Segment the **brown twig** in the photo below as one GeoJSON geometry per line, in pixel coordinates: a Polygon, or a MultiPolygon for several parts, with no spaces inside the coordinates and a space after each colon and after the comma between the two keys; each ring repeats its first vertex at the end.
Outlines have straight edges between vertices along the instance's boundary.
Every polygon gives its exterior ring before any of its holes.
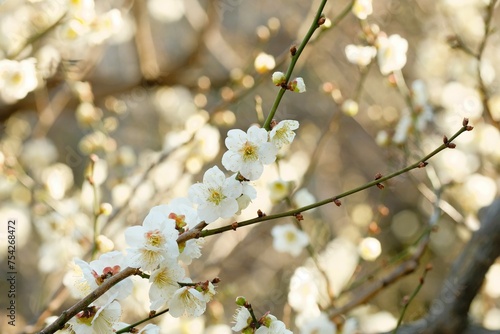
{"type": "Polygon", "coordinates": [[[128,267],[123,270],[109,279],[105,280],[103,284],[89,294],[71,307],[62,313],[55,321],[45,328],[37,334],[50,334],[55,332],[63,328],[67,321],[77,314],[106,292],[112,287],[119,282],[130,276],[139,274],[141,270],[134,268],[128,267]]]}

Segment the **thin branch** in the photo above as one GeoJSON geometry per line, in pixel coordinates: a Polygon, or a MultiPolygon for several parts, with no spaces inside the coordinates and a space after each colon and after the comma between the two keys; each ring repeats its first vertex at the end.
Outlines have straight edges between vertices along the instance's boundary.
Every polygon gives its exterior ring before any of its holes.
{"type": "MultiPolygon", "coordinates": [[[[294,54],[293,55],[285,76],[285,83],[288,83],[292,74],[294,68],[300,56],[313,34],[320,26],[319,21],[327,1],[328,0],[322,0],[319,6],[315,16],[308,31],[294,54]]],[[[273,118],[276,112],[282,98],[287,89],[282,87],[276,96],[275,101],[267,118],[263,126],[266,130],[270,130],[270,125],[273,118]]]]}
{"type": "Polygon", "coordinates": [[[168,312],[169,310],[168,308],[160,312],[156,313],[150,317],[140,320],[115,332],[116,334],[127,333],[129,332],[137,326],[145,322],[153,319],[168,312]]]}
{"type": "Polygon", "coordinates": [[[343,315],[354,308],[367,302],[386,287],[399,279],[412,273],[418,268],[420,259],[427,248],[430,236],[428,233],[422,240],[413,254],[411,258],[404,262],[393,270],[393,271],[383,278],[373,283],[367,288],[365,288],[363,292],[356,295],[347,303],[341,307],[329,311],[328,314],[331,319],[343,315]]]}
{"type": "MultiPolygon", "coordinates": [[[[433,151],[409,166],[378,179],[367,183],[363,185],[335,196],[304,207],[276,214],[266,216],[258,217],[248,220],[240,222],[236,222],[222,227],[208,230],[199,231],[199,233],[194,233],[191,231],[189,237],[197,236],[202,237],[218,234],[231,230],[235,230],[240,227],[285,217],[289,217],[333,202],[340,206],[340,199],[369,188],[412,170],[415,169],[424,167],[429,159],[443,150],[448,148],[452,141],[465,131],[468,131],[469,127],[464,125],[461,129],[456,132],[452,137],[433,151]]],[[[183,233],[178,240],[185,241],[189,239],[183,233]]]]}
{"type": "Polygon", "coordinates": [[[104,283],[81,300],[65,311],[52,323],[44,329],[37,334],[50,334],[55,332],[63,328],[67,321],[68,321],[74,316],[87,307],[94,301],[106,292],[112,287],[119,282],[130,276],[139,274],[140,270],[135,268],[127,267],[119,273],[104,281],[104,283]]]}

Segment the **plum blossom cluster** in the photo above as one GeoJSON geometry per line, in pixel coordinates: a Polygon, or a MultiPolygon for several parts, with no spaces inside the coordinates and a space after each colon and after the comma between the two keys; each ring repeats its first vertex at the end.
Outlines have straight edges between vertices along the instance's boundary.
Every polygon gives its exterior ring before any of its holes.
{"type": "Polygon", "coordinates": [[[283,322],[279,320],[273,315],[269,313],[264,314],[259,320],[256,319],[251,306],[244,297],[241,296],[236,299],[236,303],[239,305],[234,316],[234,325],[231,329],[236,332],[240,332],[244,334],[292,334],[292,331],[288,330],[283,322]]]}
{"type": "MultiPolygon", "coordinates": [[[[166,204],[153,207],[145,218],[141,226],[133,226],[125,229],[125,240],[128,246],[126,254],[116,251],[104,254],[97,260],[88,263],[75,258],[76,271],[66,283],[74,293],[74,297],[82,297],[95,289],[105,281],[127,267],[139,268],[143,277],[148,277],[150,284],[149,291],[150,309],[153,313],[163,307],[167,308],[173,317],[197,317],[205,312],[207,304],[216,293],[214,284],[218,282],[217,278],[210,281],[195,282],[187,275],[185,267],[201,255],[202,238],[188,240],[184,242],[177,242],[180,235],[193,228],[201,221],[209,224],[220,218],[229,218],[245,209],[256,196],[256,191],[249,182],[257,180],[262,174],[264,165],[274,162],[279,149],[292,142],[295,136],[294,132],[299,126],[298,121],[286,120],[279,122],[273,122],[271,131],[252,125],[246,132],[238,129],[230,130],[225,141],[228,151],[223,155],[222,164],[229,171],[234,173],[227,177],[216,165],[205,172],[202,182],[194,184],[189,188],[188,198],[177,198],[166,204]]],[[[113,287],[69,322],[72,329],[78,333],[89,333],[100,331],[111,332],[125,326],[119,322],[121,310],[119,301],[131,294],[133,285],[127,278],[113,287]]],[[[266,315],[262,320],[262,325],[255,333],[290,333],[281,321],[270,315],[266,315]]],[[[156,328],[150,328],[149,331],[154,332],[156,328]]],[[[299,240],[304,241],[302,234],[299,240]]]]}
{"type": "Polygon", "coordinates": [[[250,183],[260,178],[265,166],[274,162],[279,149],[283,146],[292,142],[295,136],[295,131],[299,126],[299,122],[292,120],[283,120],[273,126],[271,132],[253,125],[245,132],[239,129],[229,130],[225,143],[227,149],[222,158],[222,165],[229,171],[237,173],[228,177],[216,166],[207,170],[203,177],[203,182],[192,185],[189,190],[189,198],[197,207],[198,218],[209,224],[219,218],[228,218],[238,213],[249,205],[250,201],[256,197],[256,191],[250,183]]]}

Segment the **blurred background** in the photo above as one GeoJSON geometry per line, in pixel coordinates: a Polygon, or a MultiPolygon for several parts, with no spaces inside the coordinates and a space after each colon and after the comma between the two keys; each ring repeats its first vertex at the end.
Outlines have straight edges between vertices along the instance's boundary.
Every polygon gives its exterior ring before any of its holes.
{"type": "MultiPolygon", "coordinates": [[[[287,71],[290,47],[301,43],[320,1],[164,0],[132,1],[27,1],[5,0],[0,2],[0,60],[25,61],[26,71],[16,78],[1,77],[0,116],[0,215],[2,223],[13,217],[17,220],[18,306],[17,326],[14,331],[2,321],[1,333],[31,332],[40,328],[33,325],[49,305],[55,315],[76,302],[60,287],[74,257],[90,260],[95,212],[108,202],[113,210],[98,217],[100,227],[99,248],[104,251],[126,249],[123,234],[125,227],[140,224],[151,207],[186,195],[189,185],[201,180],[204,170],[220,163],[227,131],[234,128],[246,130],[252,124],[263,124],[278,91],[270,79],[273,71],[287,71]],[[86,177],[92,153],[99,158],[94,167],[98,201],[86,177]],[[35,65],[36,75],[29,79],[27,71],[35,65]]],[[[434,266],[403,319],[408,322],[421,318],[440,289],[451,264],[479,224],[477,210],[491,203],[498,193],[500,156],[500,61],[500,35],[495,31],[485,39],[485,30],[498,22],[499,10],[489,10],[487,0],[394,1],[374,0],[372,14],[362,21],[350,12],[350,1],[328,1],[324,13],[328,21],[317,31],[297,63],[292,77],[303,76],[308,91],[302,94],[287,92],[276,113],[276,120],[294,119],[301,122],[293,145],[280,152],[278,162],[267,167],[263,176],[254,183],[259,195],[236,221],[254,218],[258,209],[270,215],[334,196],[373,180],[376,173],[389,174],[425,156],[459,129],[465,116],[475,129],[458,137],[455,150],[445,150],[429,161],[429,165],[386,182],[385,189],[371,188],[342,199],[340,208],[332,204],[304,213],[303,225],[336,297],[354,283],[363,285],[399,263],[393,260],[416,244],[429,225],[438,194],[442,213],[434,224],[428,251],[421,257],[421,268],[384,289],[366,305],[344,315],[344,320],[354,319],[358,333],[379,332],[393,328],[400,313],[402,298],[414,292],[426,263],[434,266]],[[366,67],[353,64],[345,54],[348,44],[376,46],[376,36],[400,34],[408,43],[405,67],[396,73],[382,76],[375,57],[366,67]],[[272,183],[281,180],[285,192],[277,196],[272,183]],[[369,237],[373,238],[367,252],[361,245],[369,237]]],[[[178,320],[165,315],[152,321],[162,326],[162,333],[225,333],[218,324],[231,324],[237,295],[245,295],[260,316],[269,310],[293,329],[301,326],[307,315],[289,301],[290,280],[303,274],[325,300],[324,281],[308,276],[314,267],[306,250],[296,257],[273,249],[272,226],[293,222],[286,218],[251,226],[207,238],[202,257],[189,266],[189,275],[199,281],[220,277],[218,292],[203,318],[178,320]]],[[[485,287],[472,304],[471,317],[489,329],[500,329],[500,262],[490,268],[485,287]]],[[[122,320],[131,323],[145,317],[149,311],[148,283],[138,280],[134,293],[124,304],[122,320]]],[[[1,228],[1,271],[6,271],[6,228],[1,228]]],[[[357,294],[351,289],[335,300],[338,307],[357,294]]],[[[218,220],[210,228],[229,224],[235,220],[218,220]]],[[[310,291],[311,287],[301,283],[296,291],[310,291]]],[[[6,291],[7,281],[1,280],[0,291],[6,291]]],[[[329,301],[321,300],[316,302],[325,308],[329,301]]]]}

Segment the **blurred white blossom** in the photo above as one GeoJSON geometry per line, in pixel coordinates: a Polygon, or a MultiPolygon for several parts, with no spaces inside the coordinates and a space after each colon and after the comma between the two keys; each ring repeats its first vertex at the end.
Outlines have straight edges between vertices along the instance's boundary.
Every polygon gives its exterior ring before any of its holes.
{"type": "Polygon", "coordinates": [[[367,66],[376,55],[378,50],[372,46],[366,46],[354,45],[350,44],[345,47],[345,52],[347,59],[350,63],[355,64],[359,66],[367,66]]]}
{"type": "Polygon", "coordinates": [[[361,257],[362,258],[367,261],[373,261],[379,257],[381,253],[382,249],[380,242],[375,238],[369,237],[362,239],[360,243],[359,242],[358,250],[361,257]]]}
{"type": "Polygon", "coordinates": [[[394,71],[401,70],[405,66],[407,59],[406,55],[408,48],[408,44],[407,40],[396,34],[388,37],[382,34],[377,38],[378,58],[378,62],[380,70],[383,75],[387,75],[394,71]]]}
{"type": "Polygon", "coordinates": [[[262,52],[260,53],[259,53],[255,59],[254,63],[254,67],[258,73],[265,73],[271,71],[275,66],[275,60],[273,56],[262,52]]]}
{"type": "Polygon", "coordinates": [[[277,251],[290,253],[293,256],[298,256],[302,251],[309,243],[309,238],[307,234],[291,224],[287,224],[285,225],[278,225],[274,227],[271,232],[273,239],[273,246],[277,251]]]}
{"type": "Polygon", "coordinates": [[[36,65],[36,58],[29,58],[20,61],[5,59],[0,60],[0,96],[8,103],[12,103],[20,99],[23,99],[26,95],[37,87],[38,83],[36,65]]]}
{"type": "Polygon", "coordinates": [[[362,20],[364,20],[370,15],[373,13],[372,2],[372,0],[356,0],[353,5],[352,10],[353,14],[357,17],[362,20]]]}

